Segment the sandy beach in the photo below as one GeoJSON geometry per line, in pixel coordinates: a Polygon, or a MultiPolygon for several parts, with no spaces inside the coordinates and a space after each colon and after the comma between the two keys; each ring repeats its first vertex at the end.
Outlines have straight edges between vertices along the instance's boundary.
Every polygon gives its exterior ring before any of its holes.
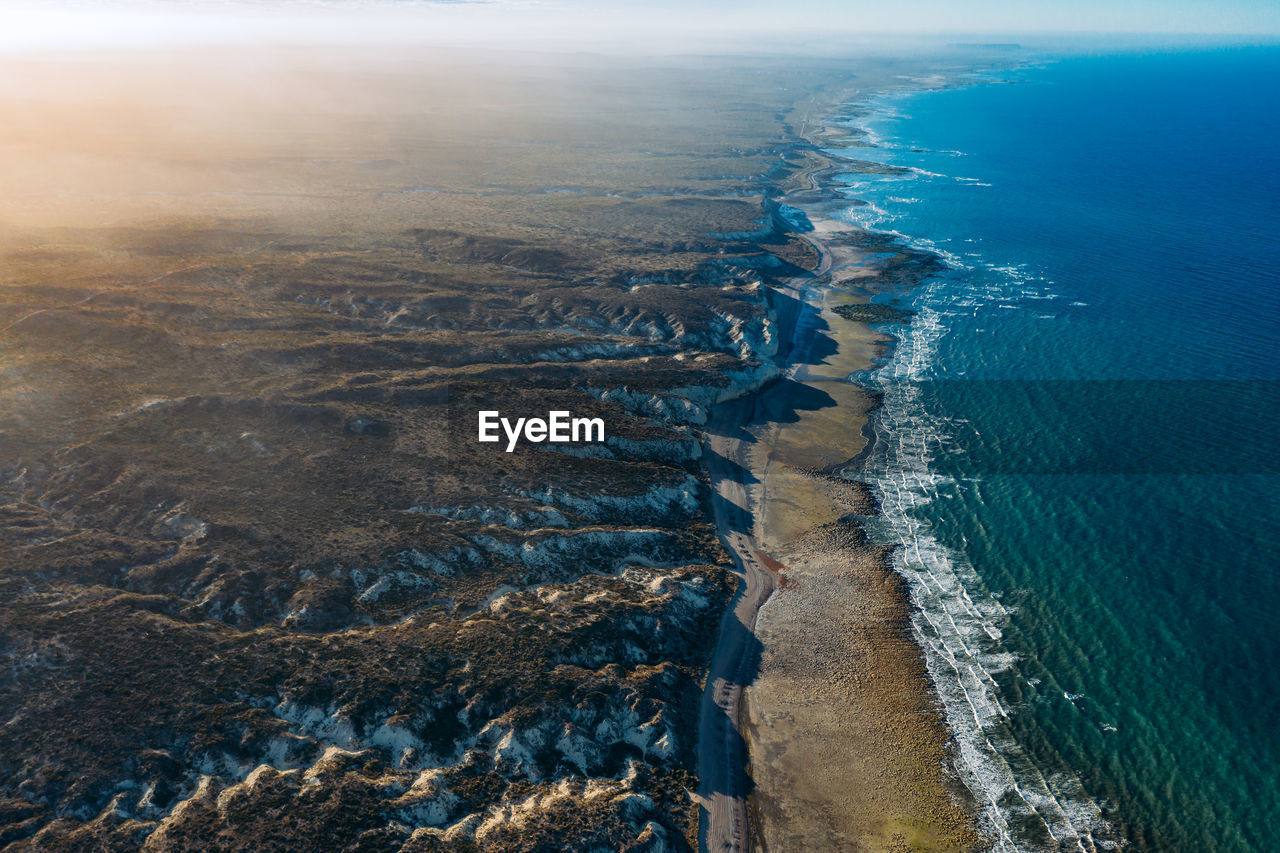
{"type": "Polygon", "coordinates": [[[727,729],[734,719],[749,756],[748,796],[717,774],[704,778],[705,804],[720,796],[721,808],[704,810],[703,849],[962,850],[981,848],[973,804],[950,768],[947,730],[911,630],[906,586],[891,568],[886,549],[868,543],[859,519],[876,511],[868,490],[834,474],[864,448],[863,426],[874,400],[845,377],[867,368],[889,340],[866,324],[845,319],[833,309],[866,301],[903,261],[869,245],[869,235],[822,215],[818,178],[830,170],[830,161],[805,175],[812,186],[782,199],[804,210],[813,228],[803,234],[819,254],[815,268],[777,291],[778,315],[788,342],[783,378],[750,401],[726,405],[712,424],[710,440],[722,538],[746,571],[748,589],[738,597],[720,645],[733,644],[741,662],[738,680],[713,669],[704,701],[704,737],[708,712],[727,729]],[[744,845],[742,820],[724,803],[742,798],[751,840],[744,845]]]}

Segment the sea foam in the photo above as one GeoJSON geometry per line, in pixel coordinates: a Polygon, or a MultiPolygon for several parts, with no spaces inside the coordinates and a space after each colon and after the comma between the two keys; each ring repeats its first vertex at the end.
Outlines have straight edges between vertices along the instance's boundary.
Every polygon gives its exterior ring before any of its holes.
{"type": "MultiPolygon", "coordinates": [[[[979,301],[998,304],[1011,300],[1053,296],[1031,285],[1033,278],[1024,269],[986,267],[981,276],[966,276],[982,264],[980,252],[962,258],[927,240],[914,239],[893,229],[895,214],[873,201],[849,208],[844,217],[860,227],[897,236],[906,244],[935,254],[953,271],[921,284],[908,298],[916,316],[905,329],[887,361],[861,378],[883,398],[873,418],[874,448],[860,475],[875,490],[883,513],[872,525],[872,535],[895,546],[894,568],[908,581],[913,608],[912,626],[954,737],[957,770],[982,807],[982,822],[997,851],[1094,851],[1115,846],[1100,807],[1087,795],[1078,779],[1060,770],[1045,772],[1024,752],[1011,731],[1010,719],[1019,709],[1004,697],[996,677],[1017,664],[1016,658],[1000,644],[1010,613],[989,591],[972,565],[941,542],[921,509],[940,499],[955,496],[966,484],[937,473],[935,461],[950,450],[953,424],[930,413],[922,400],[921,384],[938,378],[938,346],[956,314],[971,314],[979,301]]],[[[916,169],[910,176],[884,176],[885,183],[945,177],[916,169]]],[[[912,197],[895,188],[899,195],[882,200],[889,203],[912,197]]],[[[873,136],[884,147],[887,133],[873,136]]],[[[982,182],[959,179],[976,187],[982,182]]]]}

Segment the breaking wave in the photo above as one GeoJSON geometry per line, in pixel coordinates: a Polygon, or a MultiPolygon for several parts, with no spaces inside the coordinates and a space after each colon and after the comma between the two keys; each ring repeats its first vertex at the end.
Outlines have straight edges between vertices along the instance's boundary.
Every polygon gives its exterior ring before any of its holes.
{"type": "MultiPolygon", "coordinates": [[[[893,217],[873,202],[852,206],[845,217],[860,227],[894,236],[943,260],[951,271],[924,283],[906,297],[915,314],[909,326],[897,328],[898,341],[885,363],[859,378],[883,399],[871,422],[875,440],[860,477],[874,489],[883,514],[871,524],[873,537],[896,546],[893,566],[908,582],[913,605],[913,628],[955,740],[957,770],[982,807],[982,821],[996,851],[1094,851],[1118,847],[1101,810],[1071,773],[1038,767],[1016,739],[1009,721],[1018,709],[1003,695],[997,676],[1017,665],[1017,658],[1000,643],[1009,613],[963,556],[942,543],[922,508],[975,485],[937,473],[935,461],[952,451],[953,423],[929,410],[922,395],[922,383],[938,379],[938,346],[956,314],[972,314],[975,304],[1051,298],[1023,269],[985,266],[973,252],[960,257],[932,243],[893,230],[893,217]]],[[[918,173],[911,177],[886,176],[900,195],[903,181],[943,177],[918,173]]]]}

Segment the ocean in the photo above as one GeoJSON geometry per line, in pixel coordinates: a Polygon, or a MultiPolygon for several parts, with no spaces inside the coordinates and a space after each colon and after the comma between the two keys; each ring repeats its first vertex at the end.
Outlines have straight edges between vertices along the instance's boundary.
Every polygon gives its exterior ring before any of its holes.
{"type": "Polygon", "coordinates": [[[944,89],[885,94],[853,104],[846,122],[867,132],[875,147],[832,152],[900,167],[883,174],[852,170],[840,179],[843,217],[939,254],[948,270],[908,293],[876,297],[916,312],[911,325],[889,327],[899,340],[876,370],[853,378],[884,393],[873,426],[877,442],[858,475],[872,484],[883,506],[873,535],[901,545],[895,557],[917,604],[915,627],[956,738],[962,774],[983,803],[986,826],[1002,850],[1260,851],[1277,849],[1280,823],[1280,466],[1280,188],[1280,47],[1045,56],[1003,71],[958,76],[944,89]]]}

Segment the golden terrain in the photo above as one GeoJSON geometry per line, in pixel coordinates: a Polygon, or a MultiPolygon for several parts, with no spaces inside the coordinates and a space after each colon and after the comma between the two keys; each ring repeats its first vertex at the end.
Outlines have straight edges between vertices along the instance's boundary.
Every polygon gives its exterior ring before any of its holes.
{"type": "MultiPolygon", "coordinates": [[[[0,850],[295,851],[300,838],[345,851],[685,849],[696,842],[696,727],[701,679],[736,580],[711,518],[700,427],[714,403],[758,389],[775,375],[777,287],[818,263],[810,243],[775,226],[769,206],[823,164],[802,133],[834,89],[882,84],[901,71],[891,63],[722,59],[617,60],[443,53],[384,54],[296,51],[9,62],[0,93],[0,555],[0,850]],[[606,419],[609,439],[602,448],[499,447],[474,442],[476,411],[494,407],[517,417],[559,408],[606,419]]],[[[880,590],[850,637],[827,637],[859,653],[844,672],[897,673],[877,682],[927,733],[898,768],[921,797],[892,804],[913,814],[939,806],[943,738],[891,573],[870,557],[862,582],[800,521],[776,513],[778,553],[802,593],[808,565],[848,596],[880,590]]],[[[824,498],[781,469],[831,461],[780,438],[768,482],[810,511],[824,498]]],[[[776,829],[766,800],[764,839],[807,830],[808,816],[776,829]]],[[[766,649],[798,641],[771,616],[766,649]]],[[[861,741],[827,744],[831,758],[859,756],[861,741]]],[[[760,702],[780,672],[766,650],[760,702]]],[[[926,844],[920,819],[901,830],[910,845],[926,844]]],[[[849,784],[866,785],[863,765],[851,762],[849,784]]],[[[840,407],[867,408],[850,385],[840,407]]]]}

